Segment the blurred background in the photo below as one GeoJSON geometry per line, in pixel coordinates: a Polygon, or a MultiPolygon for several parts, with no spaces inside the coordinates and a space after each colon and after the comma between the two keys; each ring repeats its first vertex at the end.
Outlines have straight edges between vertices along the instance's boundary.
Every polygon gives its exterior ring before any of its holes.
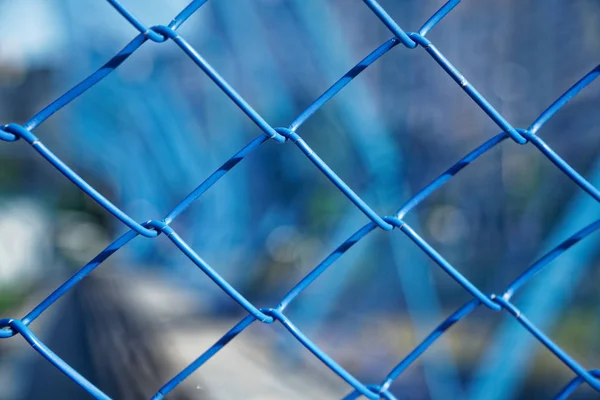
{"type": "MultiPolygon", "coordinates": [[[[203,180],[261,131],[171,42],[145,44],[116,71],[35,130],[44,143],[92,185],[138,221],[161,218],[203,180]]],[[[146,398],[207,348],[245,314],[166,239],[135,239],[32,324],[33,331],[56,353],[114,398],[146,398]]],[[[406,200],[469,151],[500,131],[423,50],[397,46],[363,73],[300,128],[299,133],[340,176],[382,216],[395,212],[406,200]]],[[[262,307],[273,306],[304,275],[368,220],[292,145],[270,142],[245,159],[172,224],[175,229],[208,263],[254,303],[262,307]]],[[[272,126],[286,126],[351,67],[392,35],[360,1],[345,0],[210,0],[179,31],[272,126]]],[[[456,176],[406,217],[413,228],[485,293],[499,293],[540,255],[600,216],[598,205],[531,146],[517,146],[508,139],[456,176]]],[[[292,304],[286,314],[327,353],[365,383],[379,383],[398,361],[470,296],[400,232],[375,231],[353,248],[292,304]]],[[[513,126],[526,128],[544,109],[600,61],[600,2],[596,0],[463,1],[428,37],[513,126]]],[[[82,193],[23,142],[0,142],[0,317],[20,317],[127,228],[82,193]]],[[[22,123],[115,55],[137,33],[106,1],[24,0],[0,2],[0,121],[22,123]]],[[[574,374],[506,314],[480,309],[452,329],[394,382],[392,392],[404,399],[510,399],[551,398],[574,374]]],[[[349,393],[349,386],[315,359],[279,325],[251,327],[180,386],[169,398],[334,399],[349,393]]],[[[564,254],[514,298],[528,317],[586,368],[600,368],[600,237],[596,233],[564,254]]],[[[600,84],[594,83],[573,100],[541,130],[540,135],[579,172],[598,187],[600,183],[600,84]]],[[[19,337],[0,341],[0,399],[85,398],[86,394],[44,360],[19,337]]],[[[380,1],[406,30],[417,30],[444,2],[440,0],[380,1]]],[[[128,0],[123,3],[148,26],[168,23],[187,1],[128,0]]],[[[599,398],[584,385],[573,398],[599,398]]]]}

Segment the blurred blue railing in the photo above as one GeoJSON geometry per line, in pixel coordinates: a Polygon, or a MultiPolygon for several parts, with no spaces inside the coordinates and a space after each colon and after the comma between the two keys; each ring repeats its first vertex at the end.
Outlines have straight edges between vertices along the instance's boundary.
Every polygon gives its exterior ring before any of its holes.
{"type": "Polygon", "coordinates": [[[228,84],[176,30],[208,0],[194,0],[167,25],[148,27],[116,0],[106,0],[140,33],[103,66],[22,125],[10,123],[0,128],[0,141],[13,142],[22,139],[68,179],[130,229],[79,270],[22,319],[0,319],[0,339],[20,335],[39,353],[94,397],[105,399],[109,397],[56,355],[35,336],[29,325],[57,300],[110,256],[138,236],[153,238],[163,234],[217,285],[249,313],[209,349],[157,391],[154,398],[159,400],[206,362],[235,337],[256,321],[268,324],[279,322],[299,342],[353,388],[345,399],[353,399],[358,397],[396,399],[389,389],[395,379],[453,325],[482,305],[493,311],[504,311],[515,318],[519,324],[575,373],[575,377],[558,393],[557,398],[566,398],[583,382],[600,392],[600,372],[585,368],[563,350],[548,336],[527,319],[511,300],[515,293],[561,254],[600,228],[600,220],[595,221],[565,240],[531,265],[500,294],[486,294],[464,276],[404,221],[404,216],[459,172],[488,151],[508,139],[519,145],[531,144],[576,184],[594,199],[600,202],[600,192],[556,153],[537,133],[563,106],[600,75],[600,64],[571,87],[552,104],[526,129],[513,127],[465,78],[425,36],[461,1],[450,0],[441,8],[416,32],[405,32],[375,0],[362,0],[392,33],[392,37],[367,56],[329,88],[287,127],[273,127],[228,84]],[[263,132],[237,152],[161,220],[152,219],[142,223],[136,221],[105,197],[78,175],[36,137],[32,131],[51,116],[111,73],[147,41],[161,43],[171,39],[263,132]],[[298,133],[300,126],[363,71],[399,44],[409,49],[422,47],[434,60],[500,128],[501,132],[477,147],[412,197],[393,215],[383,216],[374,210],[337,175],[311,148],[298,133]],[[292,142],[370,221],[339,246],[307,275],[273,308],[261,308],[249,301],[197,254],[169,224],[242,160],[270,139],[279,143],[292,142]],[[377,385],[361,382],[330,357],[298,329],[285,313],[286,307],[293,301],[326,270],[355,244],[377,228],[387,231],[399,230],[410,239],[473,297],[437,327],[377,385]]]}

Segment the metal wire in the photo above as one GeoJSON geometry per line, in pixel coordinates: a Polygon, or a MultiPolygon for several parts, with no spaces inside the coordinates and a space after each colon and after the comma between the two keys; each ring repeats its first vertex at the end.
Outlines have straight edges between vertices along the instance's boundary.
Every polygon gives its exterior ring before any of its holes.
{"type": "Polygon", "coordinates": [[[486,294],[467,279],[403,220],[410,211],[459,172],[481,156],[508,138],[520,145],[532,144],[576,184],[596,200],[600,202],[600,192],[556,153],[537,133],[563,106],[600,75],[599,64],[550,105],[527,129],[515,128],[484,98],[426,37],[427,33],[454,9],[460,0],[449,0],[416,32],[405,32],[376,0],[362,0],[392,33],[393,37],[385,42],[357,64],[321,95],[287,127],[273,127],[228,84],[176,30],[208,0],[194,0],[167,25],[148,27],[116,0],[106,0],[140,33],[102,67],[75,86],[22,125],[10,123],[0,128],[0,141],[12,142],[22,139],[68,179],[130,229],[79,270],[25,316],[20,319],[0,319],[0,339],[20,335],[42,356],[94,397],[105,400],[109,397],[56,355],[35,336],[29,325],[62,296],[109,257],[139,235],[152,238],[163,234],[220,288],[249,313],[210,348],[158,390],[153,398],[161,399],[223,348],[233,339],[256,321],[268,324],[279,322],[299,342],[352,387],[345,399],[354,399],[362,395],[370,399],[396,399],[389,389],[393,382],[446,331],[482,305],[494,311],[504,311],[516,319],[526,330],[575,373],[575,377],[562,389],[556,398],[565,399],[580,385],[586,383],[600,393],[600,375],[598,370],[589,370],[582,366],[525,317],[511,301],[515,293],[561,254],[600,228],[600,220],[594,222],[565,240],[531,265],[501,294],[486,294]],[[158,43],[172,40],[263,132],[236,153],[202,183],[161,220],[152,219],[142,223],[136,221],[100,193],[76,173],[40,141],[33,131],[53,114],[95,85],[116,69],[148,40],[158,43]],[[383,216],[376,212],[325,163],[298,134],[300,126],[363,71],[399,44],[409,49],[423,48],[434,60],[500,128],[501,132],[474,149],[411,198],[392,216],[383,216]],[[260,308],[249,301],[224,279],[177,234],[169,224],[231,169],[271,138],[280,143],[292,142],[371,221],[359,229],[311,271],[273,308],[260,308]],[[398,230],[409,238],[453,279],[474,297],[445,320],[391,370],[380,384],[366,384],[353,376],[302,333],[286,315],[285,311],[289,304],[346,252],[376,228],[387,231],[398,230]]]}

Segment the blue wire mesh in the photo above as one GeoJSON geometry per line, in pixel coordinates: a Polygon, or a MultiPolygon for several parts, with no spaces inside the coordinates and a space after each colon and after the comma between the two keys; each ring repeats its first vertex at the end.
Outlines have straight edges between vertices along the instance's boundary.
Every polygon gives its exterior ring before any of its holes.
{"type": "Polygon", "coordinates": [[[556,396],[560,399],[566,398],[584,382],[600,393],[600,370],[589,370],[582,366],[526,318],[511,301],[514,294],[562,253],[600,228],[600,220],[595,221],[562,242],[531,265],[500,294],[486,294],[466,278],[403,220],[408,213],[465,167],[508,138],[519,145],[532,144],[576,184],[596,200],[600,202],[600,192],[556,153],[536,134],[562,107],[600,75],[600,64],[572,86],[553,103],[526,129],[514,128],[465,78],[425,36],[461,1],[449,0],[416,32],[405,32],[376,0],[363,0],[368,7],[394,35],[359,62],[320,96],[286,128],[275,128],[261,117],[202,57],[176,30],[208,0],[193,0],[167,25],[148,27],[116,0],[106,0],[140,33],[103,66],[42,110],[23,125],[12,123],[0,127],[0,141],[13,142],[22,139],[68,179],[130,229],[79,270],[25,316],[20,319],[0,319],[0,338],[8,338],[19,334],[41,355],[94,397],[104,399],[110,398],[56,355],[35,336],[28,326],[56,301],[109,257],[139,235],[150,238],[163,234],[218,286],[247,311],[247,315],[205,352],[158,390],[153,398],[161,399],[217,353],[234,338],[256,321],[268,324],[280,322],[294,338],[352,387],[345,399],[353,399],[364,396],[370,399],[396,399],[389,389],[392,383],[442,335],[450,328],[482,305],[494,311],[505,311],[516,319],[526,330],[576,374],[556,396]],[[172,40],[263,132],[235,154],[213,173],[161,220],[150,220],[140,224],[105,197],[78,175],[39,140],[32,131],[54,114],[114,71],[132,54],[148,41],[160,43],[172,40]],[[480,145],[445,171],[410,199],[392,216],[382,216],[374,210],[339,177],[311,148],[297,133],[300,126],[364,70],[400,43],[409,50],[421,46],[433,59],[501,129],[500,133],[480,145]],[[355,232],[310,272],[273,308],[260,308],[250,302],[211,267],[168,225],[235,166],[269,139],[281,143],[292,142],[371,221],[355,232]],[[387,231],[400,230],[473,297],[438,326],[413,350],[399,362],[379,384],[366,384],[353,376],[301,332],[285,314],[287,306],[347,251],[376,228],[387,231]]]}

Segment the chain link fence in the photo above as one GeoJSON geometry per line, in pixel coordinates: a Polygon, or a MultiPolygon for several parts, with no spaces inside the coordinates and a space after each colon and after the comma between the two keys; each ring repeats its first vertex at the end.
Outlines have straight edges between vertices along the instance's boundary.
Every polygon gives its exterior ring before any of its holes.
{"type": "Polygon", "coordinates": [[[580,385],[585,383],[600,392],[600,370],[586,368],[560,348],[549,336],[535,326],[513,303],[512,298],[521,288],[564,252],[600,228],[600,220],[595,221],[565,240],[528,267],[502,293],[485,293],[462,274],[460,270],[449,262],[405,221],[405,216],[435,191],[485,153],[502,144],[508,150],[511,146],[524,145],[533,146],[593,199],[600,202],[600,191],[562,159],[539,135],[540,130],[562,107],[600,75],[599,64],[565,92],[526,128],[513,127],[426,37],[461,1],[449,0],[415,32],[404,31],[376,0],[363,0],[365,4],[394,35],[374,50],[337,81],[286,127],[275,127],[264,119],[178,32],[178,28],[208,1],[194,0],[167,25],[147,26],[117,0],[107,0],[121,16],[140,33],[104,65],[23,124],[10,123],[0,128],[0,140],[8,143],[24,140],[53,167],[130,229],[79,270],[22,319],[0,319],[0,339],[19,335],[47,360],[96,398],[107,399],[107,395],[61,359],[36,337],[29,325],[54,303],[113,254],[138,236],[152,238],[163,235],[219,287],[246,311],[247,315],[201,355],[156,392],[154,399],[163,398],[243,331],[257,321],[266,324],[279,323],[303,346],[352,387],[345,398],[396,399],[389,389],[393,382],[441,336],[454,325],[482,306],[490,310],[506,312],[576,374],[556,396],[565,399],[580,385]],[[226,161],[162,219],[153,219],[140,223],[133,219],[80,176],[43,144],[33,131],[52,115],[98,83],[115,70],[146,42],[162,43],[170,40],[175,43],[185,55],[203,71],[263,132],[226,161]],[[500,129],[500,133],[476,147],[408,200],[393,214],[381,213],[375,210],[331,169],[298,133],[300,127],[314,114],[355,78],[384,55],[396,47],[424,50],[500,129]],[[290,142],[356,206],[370,221],[347,239],[300,281],[273,307],[260,307],[251,302],[208,264],[170,225],[173,221],[234,167],[269,140],[283,144],[290,142]],[[286,309],[299,295],[357,243],[377,229],[402,232],[473,298],[448,317],[378,383],[360,381],[324,352],[287,317],[286,309]]]}

